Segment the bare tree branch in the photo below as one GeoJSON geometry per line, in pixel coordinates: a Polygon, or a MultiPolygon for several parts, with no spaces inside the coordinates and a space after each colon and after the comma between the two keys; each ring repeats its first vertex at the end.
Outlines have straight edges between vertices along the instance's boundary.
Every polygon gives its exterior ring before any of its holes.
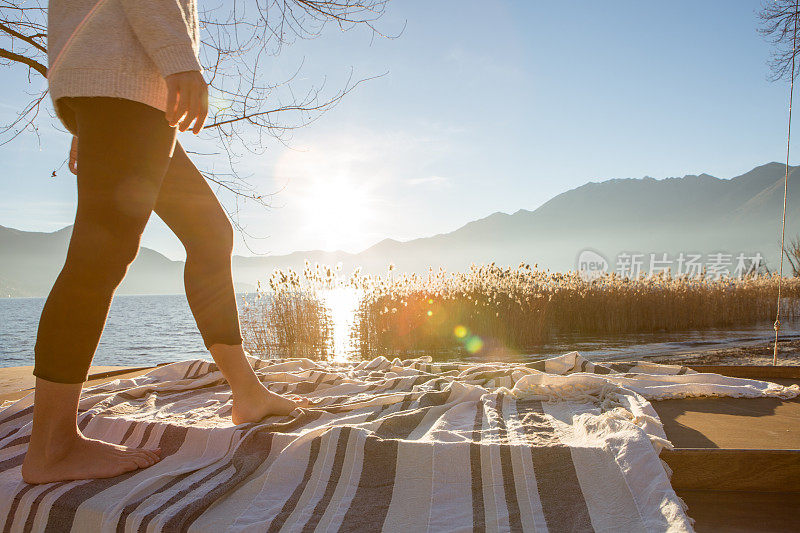
{"type": "Polygon", "coordinates": [[[45,77],[47,74],[47,68],[43,65],[35,60],[13,52],[0,48],[0,57],[24,64],[35,70],[45,77]]]}
{"type": "Polygon", "coordinates": [[[30,44],[41,51],[46,53],[46,49],[45,46],[35,41],[35,38],[46,36],[43,34],[36,34],[32,36],[27,36],[20,33],[14,30],[8,26],[4,24],[0,23],[0,30],[5,32],[13,37],[20,39],[30,44]]]}
{"type": "MultiPolygon", "coordinates": [[[[797,0],[767,0],[762,4],[762,8],[758,15],[761,22],[758,32],[774,45],[774,49],[768,64],[772,73],[771,77],[773,81],[790,78],[792,74],[792,60],[799,52],[793,45],[793,37],[797,30],[798,18],[800,14],[800,5],[797,0]]],[[[797,62],[797,68],[800,68],[800,62],[797,62]]]]}
{"type": "MultiPolygon", "coordinates": [[[[329,91],[324,78],[316,85],[300,75],[304,62],[283,79],[275,79],[269,58],[278,56],[283,48],[301,39],[316,39],[330,25],[341,31],[364,27],[374,36],[394,38],[378,30],[375,24],[383,15],[390,0],[215,0],[209,0],[201,4],[200,22],[202,39],[200,57],[210,89],[210,114],[205,136],[214,140],[221,150],[213,156],[224,155],[230,169],[228,173],[204,172],[205,177],[220,190],[232,195],[237,210],[240,201],[252,201],[268,208],[275,193],[259,193],[237,171],[239,160],[245,153],[261,154],[272,144],[287,145],[293,131],[316,121],[362,83],[384,74],[354,80],[352,68],[341,89],[329,91]]],[[[31,83],[31,72],[47,76],[47,2],[43,0],[0,0],[0,68],[26,68],[31,83]]],[[[31,99],[8,124],[0,125],[0,145],[8,143],[26,131],[37,134],[41,105],[47,94],[46,88],[31,94],[31,99]]]]}

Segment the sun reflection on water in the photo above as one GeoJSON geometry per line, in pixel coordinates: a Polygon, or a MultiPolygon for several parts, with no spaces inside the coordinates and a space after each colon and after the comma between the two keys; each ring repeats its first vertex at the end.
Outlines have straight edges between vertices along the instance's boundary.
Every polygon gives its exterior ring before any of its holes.
{"type": "Polygon", "coordinates": [[[339,287],[321,291],[321,299],[329,315],[332,332],[332,344],[330,348],[331,360],[337,362],[347,362],[357,355],[358,349],[353,332],[356,316],[363,290],[347,287],[339,287]]]}

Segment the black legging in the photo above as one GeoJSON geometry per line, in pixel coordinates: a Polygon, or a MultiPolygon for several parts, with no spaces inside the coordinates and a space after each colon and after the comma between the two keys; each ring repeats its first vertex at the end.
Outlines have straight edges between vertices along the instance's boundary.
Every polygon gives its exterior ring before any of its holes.
{"type": "Polygon", "coordinates": [[[85,380],[105,322],[113,295],[138,251],[141,235],[153,210],[181,240],[186,252],[184,279],[187,299],[206,347],[217,344],[241,344],[238,314],[231,273],[233,234],[230,222],[207,183],[176,139],[176,129],[169,126],[163,112],[147,105],[123,99],[103,97],[59,98],[59,110],[78,139],[77,212],[65,263],[47,299],[40,319],[36,344],[34,375],[45,380],[62,383],[81,383],[85,380]]]}

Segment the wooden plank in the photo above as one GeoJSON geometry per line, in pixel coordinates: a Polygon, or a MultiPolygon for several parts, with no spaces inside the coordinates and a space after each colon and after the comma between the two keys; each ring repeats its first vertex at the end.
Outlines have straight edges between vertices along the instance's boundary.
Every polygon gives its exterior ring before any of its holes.
{"type": "Polygon", "coordinates": [[[671,482],[676,490],[754,491],[759,492],[796,492],[800,486],[800,450],[707,449],[703,448],[677,448],[662,451],[661,457],[673,471],[671,482]]]}
{"type": "Polygon", "coordinates": [[[734,533],[738,532],[747,533],[757,532],[764,533],[781,533],[798,530],[798,511],[800,507],[800,492],[785,493],[726,491],[677,491],[678,496],[688,505],[688,515],[695,520],[694,528],[697,533],[715,533],[719,532],[734,533]]]}
{"type": "MultiPolygon", "coordinates": [[[[16,366],[14,367],[4,367],[0,368],[0,394],[13,393],[34,387],[36,378],[33,375],[34,366],[16,366]]],[[[102,366],[92,365],[89,370],[89,374],[120,370],[126,370],[132,367],[116,366],[102,366]]]]}
{"type": "Polygon", "coordinates": [[[784,400],[776,398],[727,398],[706,397],[657,401],[651,402],[662,422],[668,438],[676,448],[789,449],[800,449],[800,399],[784,400]]]}
{"type": "MultiPolygon", "coordinates": [[[[116,370],[95,373],[88,376],[87,382],[92,381],[99,380],[122,375],[134,372],[148,371],[157,367],[150,366],[148,367],[132,367],[116,370]]],[[[162,366],[170,363],[161,363],[156,366],[162,366]]]]}
{"type": "Polygon", "coordinates": [[[755,365],[751,366],[743,365],[689,365],[689,367],[698,372],[722,374],[728,376],[755,379],[781,378],[786,379],[800,379],[800,366],[771,366],[755,365]]]}

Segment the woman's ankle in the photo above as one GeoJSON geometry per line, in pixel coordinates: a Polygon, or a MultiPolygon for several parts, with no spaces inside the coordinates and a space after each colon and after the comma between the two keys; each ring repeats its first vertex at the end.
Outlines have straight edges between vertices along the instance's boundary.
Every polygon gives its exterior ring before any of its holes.
{"type": "Polygon", "coordinates": [[[77,426],[77,416],[78,402],[82,384],[66,384],[51,382],[37,377],[35,390],[33,420],[29,450],[38,455],[48,456],[62,454],[83,438],[77,426]]]}
{"type": "Polygon", "coordinates": [[[260,381],[246,358],[246,353],[241,345],[232,345],[214,344],[209,349],[215,362],[232,389],[233,393],[245,394],[256,391],[263,387],[260,381]]]}
{"type": "Polygon", "coordinates": [[[69,430],[61,432],[52,432],[48,434],[32,434],[28,449],[27,455],[32,455],[40,459],[48,462],[55,461],[69,454],[72,449],[85,437],[75,427],[74,430],[69,430]]]}

